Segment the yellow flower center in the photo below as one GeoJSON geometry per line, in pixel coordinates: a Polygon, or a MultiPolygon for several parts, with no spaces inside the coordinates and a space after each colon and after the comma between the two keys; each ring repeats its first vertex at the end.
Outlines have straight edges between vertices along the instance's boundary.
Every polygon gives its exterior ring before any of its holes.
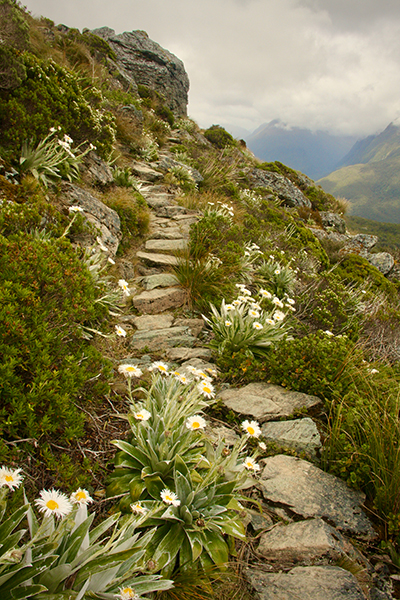
{"type": "Polygon", "coordinates": [[[76,501],[77,500],[85,500],[86,498],[86,493],[84,491],[80,491],[75,494],[76,501]]]}
{"type": "Polygon", "coordinates": [[[11,475],[6,475],[5,478],[6,481],[9,482],[13,482],[14,480],[13,476],[11,475]]]}
{"type": "Polygon", "coordinates": [[[250,435],[254,435],[255,431],[253,427],[249,426],[248,426],[247,430],[250,435]]]}
{"type": "Polygon", "coordinates": [[[46,503],[46,507],[51,510],[55,510],[59,508],[59,505],[55,500],[51,499],[46,503]]]}
{"type": "Polygon", "coordinates": [[[211,389],[208,387],[204,385],[203,388],[204,392],[209,393],[211,393],[211,389]]]}
{"type": "Polygon", "coordinates": [[[201,428],[200,427],[200,423],[198,422],[193,422],[192,425],[193,429],[201,428]]]}
{"type": "Polygon", "coordinates": [[[134,594],[134,590],[132,588],[128,587],[126,589],[125,587],[122,591],[123,594],[129,594],[131,598],[134,594]]]}
{"type": "Polygon", "coordinates": [[[173,498],[171,496],[167,495],[165,497],[166,500],[172,502],[173,500],[173,498]]]}

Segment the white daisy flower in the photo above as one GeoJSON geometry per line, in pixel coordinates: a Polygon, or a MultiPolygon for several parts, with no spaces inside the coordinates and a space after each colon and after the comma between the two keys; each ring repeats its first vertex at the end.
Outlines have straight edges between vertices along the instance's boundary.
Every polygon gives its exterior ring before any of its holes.
{"type": "Polygon", "coordinates": [[[241,305],[242,302],[238,299],[235,300],[231,303],[235,306],[237,306],[241,305]]]}
{"type": "Polygon", "coordinates": [[[118,281],[118,285],[122,288],[123,291],[126,296],[130,296],[130,292],[129,285],[127,281],[123,279],[121,279],[118,281]]]}
{"type": "Polygon", "coordinates": [[[285,313],[284,313],[281,311],[276,311],[273,315],[274,320],[278,322],[283,320],[285,317],[285,313]]]}
{"type": "Polygon", "coordinates": [[[84,211],[81,207],[77,205],[72,205],[74,206],[70,206],[68,210],[70,211],[68,212],[84,212],[84,211]]]}
{"type": "Polygon", "coordinates": [[[275,296],[272,300],[273,304],[276,304],[274,305],[280,308],[283,308],[284,306],[283,302],[278,298],[276,297],[275,296]]]}
{"type": "Polygon", "coordinates": [[[19,468],[17,469],[11,469],[4,466],[0,468],[0,487],[6,486],[13,490],[19,487],[22,482],[23,476],[19,473],[23,470],[19,468]]]}
{"type": "Polygon", "coordinates": [[[119,594],[115,597],[119,600],[140,600],[140,596],[135,592],[133,588],[129,587],[124,587],[126,588],[120,588],[119,590],[119,594]]]}
{"type": "Polygon", "coordinates": [[[248,313],[249,316],[253,318],[258,318],[260,317],[260,313],[258,311],[254,310],[250,310],[248,313]]]}
{"type": "Polygon", "coordinates": [[[335,335],[329,330],[325,330],[324,332],[328,337],[332,337],[335,335]]]}
{"type": "Polygon", "coordinates": [[[243,287],[242,289],[241,287],[242,294],[246,296],[250,296],[252,295],[250,291],[247,288],[243,287]]]}
{"type": "Polygon", "coordinates": [[[170,504],[176,507],[180,505],[180,501],[175,493],[170,490],[166,488],[162,490],[160,494],[161,498],[166,504],[170,504]]]}
{"type": "Polygon", "coordinates": [[[259,444],[259,448],[264,451],[268,450],[267,449],[267,447],[265,443],[264,442],[260,442],[259,444]]]}
{"type": "Polygon", "coordinates": [[[232,326],[232,322],[228,320],[227,319],[224,323],[226,327],[228,327],[232,326]]]}
{"type": "Polygon", "coordinates": [[[253,310],[258,310],[258,311],[262,310],[260,305],[257,303],[253,303],[252,302],[251,307],[253,310]]]}
{"type": "Polygon", "coordinates": [[[45,517],[49,517],[52,515],[61,518],[69,514],[72,509],[72,505],[67,496],[64,494],[53,489],[54,490],[42,490],[40,493],[40,498],[35,500],[35,503],[38,507],[40,512],[43,512],[45,517]]]}
{"type": "Polygon", "coordinates": [[[89,494],[85,489],[78,488],[76,491],[71,494],[70,498],[70,502],[73,504],[86,505],[93,502],[93,500],[89,494]]]}
{"type": "Polygon", "coordinates": [[[277,275],[279,275],[281,272],[282,271],[278,268],[274,270],[274,274],[277,275]]]}
{"type": "Polygon", "coordinates": [[[291,305],[294,305],[295,304],[295,300],[291,298],[287,297],[286,300],[287,303],[291,305]]]}
{"type": "Polygon", "coordinates": [[[264,289],[260,289],[259,294],[264,298],[270,299],[272,298],[272,294],[268,291],[264,289]]]}
{"type": "Polygon", "coordinates": [[[150,419],[151,417],[151,413],[145,409],[143,409],[139,411],[133,413],[134,418],[138,419],[136,420],[146,421],[150,419]]]}
{"type": "Polygon", "coordinates": [[[115,325],[115,328],[117,336],[124,337],[126,337],[126,331],[119,325],[115,325]]]}
{"type": "Polygon", "coordinates": [[[260,467],[255,461],[252,457],[246,457],[243,464],[246,469],[254,471],[259,471],[260,469],[260,467]]]}
{"type": "Polygon", "coordinates": [[[217,371],[211,368],[206,368],[205,371],[210,374],[209,375],[211,378],[216,377],[217,377],[217,371]]]}
{"type": "Polygon", "coordinates": [[[378,370],[374,368],[370,369],[368,369],[368,371],[370,374],[374,374],[379,373],[379,370],[378,370]]]}
{"type": "Polygon", "coordinates": [[[243,284],[235,284],[236,287],[240,289],[245,288],[245,285],[243,284]]]}
{"type": "Polygon", "coordinates": [[[242,422],[241,426],[244,431],[251,437],[259,437],[261,434],[261,430],[258,423],[259,422],[246,420],[242,422]]]}
{"type": "Polygon", "coordinates": [[[253,328],[257,330],[259,330],[263,329],[263,325],[257,321],[253,323],[253,328]]]}
{"type": "Polygon", "coordinates": [[[274,320],[270,318],[269,318],[265,320],[265,324],[266,323],[270,325],[274,325],[276,324],[274,320]]]}
{"type": "Polygon", "coordinates": [[[107,258],[109,259],[107,259],[110,264],[115,265],[115,261],[110,257],[107,258]]]}
{"type": "Polygon", "coordinates": [[[119,373],[123,374],[126,377],[140,377],[143,373],[141,369],[138,366],[130,364],[121,364],[123,365],[119,365],[118,369],[119,373]]]}
{"type": "Polygon", "coordinates": [[[138,503],[131,504],[130,507],[132,511],[133,514],[146,514],[148,511],[148,509],[143,506],[142,506],[140,502],[136,502],[138,503]]]}
{"type": "Polygon", "coordinates": [[[194,415],[194,416],[188,418],[186,422],[186,427],[194,431],[199,430],[205,429],[206,425],[206,422],[204,418],[198,415],[194,415]]]}
{"type": "Polygon", "coordinates": [[[205,397],[209,398],[213,398],[215,394],[213,385],[207,380],[202,380],[204,381],[199,382],[197,386],[197,388],[205,397]]]}
{"type": "Polygon", "coordinates": [[[242,296],[238,296],[237,301],[239,301],[239,303],[246,303],[249,299],[249,297],[248,296],[244,296],[240,295],[242,296]]]}
{"type": "Polygon", "coordinates": [[[175,378],[181,383],[185,385],[189,384],[191,381],[190,379],[183,374],[178,372],[174,373],[175,378]]]}
{"type": "Polygon", "coordinates": [[[226,306],[225,304],[225,309],[228,311],[234,310],[234,308],[233,304],[227,304],[226,306]]]}
{"type": "Polygon", "coordinates": [[[156,361],[158,362],[154,362],[148,369],[150,371],[158,370],[161,373],[165,375],[169,375],[168,366],[167,364],[161,361],[156,361]]]}

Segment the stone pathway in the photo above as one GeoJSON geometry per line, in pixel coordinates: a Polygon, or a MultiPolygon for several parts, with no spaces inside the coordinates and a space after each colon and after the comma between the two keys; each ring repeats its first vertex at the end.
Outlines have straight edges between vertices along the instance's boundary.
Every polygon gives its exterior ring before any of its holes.
{"type": "MultiPolygon", "coordinates": [[[[338,564],[354,566],[352,570],[372,571],[371,566],[357,549],[355,540],[374,540],[376,534],[362,507],[364,496],[347,487],[343,481],[321,470],[316,464],[321,441],[312,413],[321,408],[321,401],[317,397],[290,391],[275,385],[258,382],[237,389],[229,387],[218,394],[224,405],[242,417],[257,420],[262,426],[262,435],[279,446],[302,452],[306,460],[278,453],[261,461],[263,469],[252,491],[264,510],[263,514],[250,508],[246,519],[259,539],[257,550],[258,563],[247,568],[245,574],[254,598],[264,600],[386,600],[392,597],[388,592],[375,589],[370,591],[363,581],[338,564]],[[293,420],[292,414],[300,409],[309,414],[293,420]]],[[[211,366],[209,349],[202,346],[201,337],[204,323],[202,319],[175,318],[174,311],[185,305],[185,291],[180,287],[171,267],[178,263],[177,253],[187,249],[190,225],[199,218],[199,214],[178,205],[171,193],[161,185],[156,171],[145,165],[135,164],[136,172],[146,184],[141,190],[151,210],[150,234],[143,247],[136,254],[137,258],[135,286],[138,290],[132,301],[140,315],[128,315],[123,319],[136,329],[130,340],[131,351],[153,352],[171,363],[200,367],[211,366]]],[[[224,438],[228,446],[234,443],[236,433],[230,428],[222,424],[211,431],[211,438],[224,438]]],[[[141,361],[152,360],[147,356],[141,356],[141,361]]]]}

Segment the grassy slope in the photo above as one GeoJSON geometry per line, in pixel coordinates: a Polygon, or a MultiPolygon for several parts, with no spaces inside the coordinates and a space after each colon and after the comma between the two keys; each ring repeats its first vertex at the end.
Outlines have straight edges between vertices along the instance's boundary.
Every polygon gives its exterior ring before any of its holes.
{"type": "Polygon", "coordinates": [[[332,173],[318,182],[325,191],[330,193],[337,197],[345,197],[350,203],[349,214],[355,215],[369,219],[392,223],[400,223],[400,151],[396,150],[386,159],[366,164],[358,164],[344,167],[332,173]]]}

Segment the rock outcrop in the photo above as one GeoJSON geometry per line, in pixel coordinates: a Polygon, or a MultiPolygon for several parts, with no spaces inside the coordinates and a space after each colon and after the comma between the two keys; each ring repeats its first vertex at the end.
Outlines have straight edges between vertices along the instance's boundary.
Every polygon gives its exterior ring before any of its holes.
{"type": "Polygon", "coordinates": [[[118,61],[112,65],[119,72],[119,76],[133,91],[137,91],[137,85],[144,85],[160,93],[165,99],[167,105],[177,117],[186,116],[188,100],[189,80],[182,61],[170,52],[149,38],[146,32],[142,31],[125,32],[117,35],[114,30],[107,27],[102,27],[92,32],[106,40],[117,55],[118,61]]]}

